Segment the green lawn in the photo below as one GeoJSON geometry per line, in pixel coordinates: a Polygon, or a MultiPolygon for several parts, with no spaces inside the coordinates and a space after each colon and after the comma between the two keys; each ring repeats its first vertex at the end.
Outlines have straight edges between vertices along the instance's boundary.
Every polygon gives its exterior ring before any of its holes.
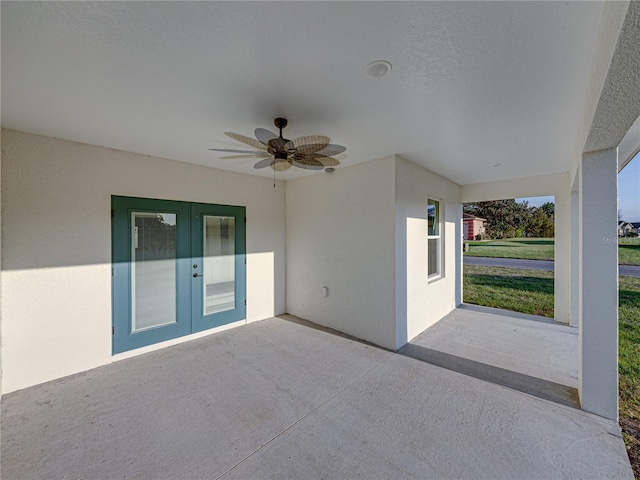
{"type": "MultiPolygon", "coordinates": [[[[623,431],[623,437],[627,446],[636,477],[640,479],[640,278],[621,276],[619,280],[619,391],[620,421],[623,431]]],[[[553,273],[541,271],[464,265],[464,302],[526,313],[553,317],[553,273]]]]}
{"type": "MultiPolygon", "coordinates": [[[[554,260],[554,238],[518,238],[516,239],[488,240],[484,241],[468,241],[471,250],[463,255],[472,256],[500,258],[511,258],[545,260],[554,260]]],[[[619,264],[628,265],[636,265],[640,266],[640,238],[623,238],[619,240],[619,264]]]]}
{"type": "Polygon", "coordinates": [[[632,265],[640,265],[640,236],[635,238],[625,238],[619,239],[619,264],[632,265]]]}
{"type": "Polygon", "coordinates": [[[465,253],[465,255],[472,256],[499,258],[514,258],[544,260],[554,260],[554,238],[519,238],[517,239],[510,239],[479,241],[469,241],[470,251],[465,253]]]}
{"type": "Polygon", "coordinates": [[[619,277],[620,281],[619,286],[619,387],[620,421],[623,428],[623,437],[628,448],[634,469],[635,476],[640,479],[640,278],[626,277],[619,277]]]}
{"type": "Polygon", "coordinates": [[[492,267],[465,265],[463,278],[464,302],[526,313],[553,317],[554,311],[554,285],[553,272],[523,269],[513,269],[501,267],[492,267]]]}

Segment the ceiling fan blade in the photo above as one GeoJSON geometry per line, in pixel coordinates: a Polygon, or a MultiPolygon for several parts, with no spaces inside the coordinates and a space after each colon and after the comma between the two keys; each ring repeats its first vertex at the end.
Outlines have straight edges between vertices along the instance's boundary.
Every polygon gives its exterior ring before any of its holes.
{"type": "Polygon", "coordinates": [[[339,160],[329,156],[314,154],[313,158],[319,161],[325,166],[336,166],[340,165],[340,161],[339,160]]]}
{"type": "Polygon", "coordinates": [[[255,164],[253,168],[256,169],[260,169],[268,167],[273,163],[273,159],[274,158],[271,157],[261,160],[255,164]]]}
{"type": "Polygon", "coordinates": [[[278,138],[278,135],[266,129],[262,128],[256,128],[254,131],[255,137],[262,143],[266,145],[268,144],[269,140],[272,140],[278,138]]]}
{"type": "Polygon", "coordinates": [[[314,135],[308,136],[299,137],[293,140],[294,145],[297,146],[308,144],[321,144],[328,145],[330,142],[330,138],[325,136],[314,135]]]}
{"type": "Polygon", "coordinates": [[[321,165],[308,165],[300,163],[294,160],[293,161],[293,166],[304,169],[311,170],[322,170],[325,168],[321,165]]]}
{"type": "Polygon", "coordinates": [[[314,153],[322,155],[329,156],[337,155],[346,151],[346,147],[340,145],[332,144],[328,144],[322,149],[314,153]]]}
{"type": "MultiPolygon", "coordinates": [[[[231,153],[236,154],[219,158],[232,160],[245,159],[260,159],[254,165],[254,169],[260,169],[270,167],[275,171],[286,171],[293,166],[309,170],[322,170],[326,167],[339,165],[340,161],[331,156],[346,152],[346,147],[330,143],[330,137],[316,135],[299,137],[293,140],[286,139],[269,130],[262,128],[256,128],[254,132],[256,139],[230,132],[224,132],[228,137],[252,147],[257,150],[223,149],[208,149],[211,151],[231,153]]],[[[286,121],[281,127],[276,121],[276,126],[282,129],[286,125],[286,121]]]]}
{"type": "Polygon", "coordinates": [[[296,155],[300,154],[304,155],[317,153],[325,149],[328,146],[325,144],[304,144],[295,148],[296,155]]]}
{"type": "Polygon", "coordinates": [[[264,158],[264,156],[260,155],[235,155],[231,156],[228,156],[220,157],[221,160],[227,160],[246,159],[257,159],[264,158]]]}
{"type": "Polygon", "coordinates": [[[302,165],[308,166],[319,167],[323,167],[324,165],[318,160],[314,159],[309,156],[301,155],[297,155],[293,157],[293,161],[294,161],[302,165]]]}
{"type": "Polygon", "coordinates": [[[275,159],[271,166],[274,170],[279,171],[284,171],[289,169],[292,165],[292,163],[287,160],[281,159],[275,159]]]}
{"type": "Polygon", "coordinates": [[[293,158],[298,162],[309,165],[335,166],[340,164],[339,160],[328,156],[316,154],[312,154],[308,155],[303,155],[299,157],[297,156],[293,158]]]}
{"type": "MultiPolygon", "coordinates": [[[[330,143],[330,138],[325,136],[305,136],[303,137],[299,137],[289,142],[285,145],[285,149],[290,149],[294,148],[299,151],[304,145],[319,147],[312,151],[317,151],[326,146],[330,143]]],[[[313,153],[309,151],[308,153],[313,153]]]]}
{"type": "Polygon", "coordinates": [[[267,146],[258,141],[254,139],[241,135],[230,132],[225,132],[225,135],[235,140],[253,147],[260,150],[266,150],[267,146]]]}
{"type": "Polygon", "coordinates": [[[263,151],[251,151],[247,150],[225,149],[209,149],[207,150],[214,151],[231,153],[246,154],[251,154],[255,155],[262,156],[268,155],[268,153],[263,151]]]}

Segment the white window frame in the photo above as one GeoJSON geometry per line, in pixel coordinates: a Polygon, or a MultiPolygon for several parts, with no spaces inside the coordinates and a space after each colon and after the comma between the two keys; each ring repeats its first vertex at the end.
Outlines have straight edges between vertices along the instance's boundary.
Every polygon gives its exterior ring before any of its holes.
{"type": "Polygon", "coordinates": [[[427,275],[428,281],[436,280],[440,278],[444,277],[443,264],[443,224],[444,202],[440,199],[429,197],[427,203],[427,275]],[[429,250],[430,240],[435,240],[436,246],[436,271],[430,274],[429,263],[429,250]],[[430,206],[435,204],[435,220],[437,228],[434,235],[429,226],[429,215],[430,206]]]}

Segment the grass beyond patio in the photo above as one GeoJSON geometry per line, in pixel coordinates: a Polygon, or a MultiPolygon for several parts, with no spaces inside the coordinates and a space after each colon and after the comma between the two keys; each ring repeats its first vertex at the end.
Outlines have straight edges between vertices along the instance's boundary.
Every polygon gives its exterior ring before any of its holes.
{"type": "Polygon", "coordinates": [[[513,239],[488,240],[478,241],[468,241],[471,250],[464,255],[497,258],[512,258],[542,260],[554,260],[554,238],[515,238],[513,239]]]}
{"type": "MultiPolygon", "coordinates": [[[[525,313],[553,317],[554,287],[553,273],[545,271],[464,265],[464,302],[525,313]]],[[[636,478],[640,478],[640,278],[621,276],[619,280],[619,377],[620,423],[623,430],[623,435],[636,478]]]]}
{"type": "Polygon", "coordinates": [[[464,302],[542,316],[553,317],[554,311],[554,272],[524,269],[514,269],[501,267],[464,265],[464,302]]]}
{"type": "MultiPolygon", "coordinates": [[[[470,247],[470,251],[463,254],[467,256],[472,256],[496,258],[510,258],[540,260],[554,260],[554,238],[514,238],[509,239],[474,241],[467,241],[470,247]]],[[[640,266],[640,238],[622,238],[618,240],[619,264],[624,265],[636,265],[640,266]]]]}
{"type": "Polygon", "coordinates": [[[640,265],[640,236],[635,238],[623,238],[619,239],[619,246],[618,250],[619,254],[619,264],[630,265],[640,265]]]}

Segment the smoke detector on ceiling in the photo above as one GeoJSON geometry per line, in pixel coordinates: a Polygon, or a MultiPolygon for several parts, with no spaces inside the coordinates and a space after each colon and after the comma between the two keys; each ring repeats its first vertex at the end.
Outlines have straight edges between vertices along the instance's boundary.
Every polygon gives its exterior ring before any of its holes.
{"type": "Polygon", "coordinates": [[[365,71],[366,75],[370,77],[377,78],[384,76],[392,70],[392,66],[390,62],[383,60],[379,60],[370,63],[365,67],[365,71]]]}

